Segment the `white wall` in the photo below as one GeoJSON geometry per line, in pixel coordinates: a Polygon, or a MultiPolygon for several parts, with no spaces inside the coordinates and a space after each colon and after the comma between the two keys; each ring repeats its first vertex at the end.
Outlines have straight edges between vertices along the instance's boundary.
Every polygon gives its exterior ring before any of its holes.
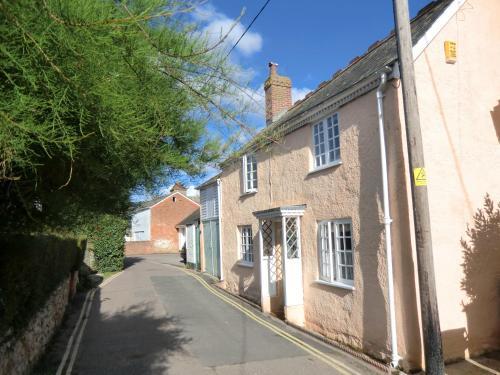
{"type": "Polygon", "coordinates": [[[131,233],[132,241],[150,241],[150,225],[151,217],[150,208],[136,213],[132,216],[131,225],[131,233]]]}
{"type": "Polygon", "coordinates": [[[201,218],[203,220],[207,220],[219,217],[218,193],[216,184],[213,184],[206,187],[203,187],[200,191],[201,218]]]}

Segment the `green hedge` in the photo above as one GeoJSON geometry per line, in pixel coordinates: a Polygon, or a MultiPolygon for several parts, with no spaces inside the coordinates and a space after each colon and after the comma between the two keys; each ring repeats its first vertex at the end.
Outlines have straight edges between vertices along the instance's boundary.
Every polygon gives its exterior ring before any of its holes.
{"type": "Polygon", "coordinates": [[[0,238],[0,339],[6,339],[19,333],[45,303],[50,295],[71,272],[78,269],[83,257],[85,242],[73,239],[64,239],[53,236],[38,236],[22,235],[4,236],[4,238],[0,238]]]}
{"type": "Polygon", "coordinates": [[[108,215],[103,215],[97,219],[95,224],[88,238],[92,241],[95,266],[99,272],[111,272],[123,270],[124,260],[124,256],[125,236],[128,225],[128,221],[120,216],[108,215]]]}

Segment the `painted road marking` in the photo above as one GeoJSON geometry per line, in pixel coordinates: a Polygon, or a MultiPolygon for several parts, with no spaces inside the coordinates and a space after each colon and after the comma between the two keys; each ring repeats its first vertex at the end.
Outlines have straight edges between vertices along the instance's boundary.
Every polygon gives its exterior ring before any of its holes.
{"type": "Polygon", "coordinates": [[[57,370],[56,375],[61,375],[65,364],[70,352],[77,329],[78,329],[83,318],[84,312],[86,309],[87,304],[91,293],[89,292],[88,292],[85,298],[80,315],[74,328],[69,340],[64,354],[61,362],[57,370]]]}
{"type": "MultiPolygon", "coordinates": [[[[96,289],[94,289],[87,293],[79,318],[68,341],[66,349],[60,364],[56,373],[56,375],[61,375],[63,371],[69,356],[70,360],[67,370],[65,374],[71,374],[72,368],[75,362],[85,327],[87,323],[94,296],[96,289]],[[80,329],[74,348],[72,347],[75,336],[80,329]]],[[[122,274],[125,271],[120,271],[120,272],[110,277],[97,287],[102,288],[108,284],[113,280],[122,274]]]]}
{"type": "Polygon", "coordinates": [[[484,365],[479,363],[476,361],[469,358],[466,358],[465,360],[470,363],[484,370],[493,374],[500,374],[500,372],[490,368],[484,365]]]}
{"type": "Polygon", "coordinates": [[[90,299],[90,303],[87,305],[87,309],[85,315],[82,325],[81,329],[78,336],[68,367],[66,371],[66,375],[70,375],[77,355],[83,334],[84,330],[88,321],[90,310],[92,306],[93,299],[96,289],[93,289],[91,293],[90,299]]]}
{"type": "Polygon", "coordinates": [[[218,297],[225,302],[229,304],[242,312],[250,318],[285,339],[299,347],[308,353],[324,362],[344,375],[351,375],[349,374],[361,375],[361,374],[339,361],[338,361],[294,336],[266,321],[255,314],[251,311],[240,305],[215,289],[199,276],[185,269],[171,265],[148,261],[148,262],[160,265],[179,269],[196,280],[210,292],[218,297]]]}

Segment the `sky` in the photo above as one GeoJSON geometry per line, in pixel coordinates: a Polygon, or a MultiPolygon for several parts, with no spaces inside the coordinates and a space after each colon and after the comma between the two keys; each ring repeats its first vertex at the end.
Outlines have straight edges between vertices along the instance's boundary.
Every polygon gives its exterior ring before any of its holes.
{"type": "MultiPolygon", "coordinates": [[[[347,66],[352,59],[362,54],[375,42],[387,36],[393,28],[392,0],[300,0],[271,0],[267,6],[230,55],[230,62],[238,65],[241,72],[241,78],[249,84],[252,96],[263,105],[263,84],[268,74],[268,62],[272,61],[278,64],[278,73],[292,79],[292,98],[294,102],[313,90],[322,82],[329,79],[338,70],[347,66]]],[[[266,0],[207,0],[191,16],[194,21],[200,24],[202,32],[215,39],[223,33],[228,31],[240,14],[244,13],[229,35],[226,45],[221,48],[230,49],[264,4],[266,0]]],[[[208,166],[205,175],[197,178],[184,177],[180,179],[194,193],[193,187],[198,185],[215,174],[218,170],[208,166]]],[[[263,110],[258,110],[249,116],[248,120],[254,128],[258,129],[264,126],[263,110]]],[[[411,18],[431,0],[409,0],[410,12],[411,18]]]]}

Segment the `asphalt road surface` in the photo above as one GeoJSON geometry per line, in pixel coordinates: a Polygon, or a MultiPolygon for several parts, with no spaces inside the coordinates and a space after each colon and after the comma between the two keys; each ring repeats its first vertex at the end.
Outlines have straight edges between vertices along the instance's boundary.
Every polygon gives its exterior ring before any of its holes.
{"type": "Polygon", "coordinates": [[[83,330],[76,334],[62,374],[118,374],[122,375],[143,374],[277,374],[369,374],[382,372],[360,360],[327,345],[262,314],[257,310],[240,301],[210,287],[198,276],[190,274],[178,267],[180,263],[177,255],[154,255],[128,259],[128,266],[124,272],[96,291],[89,306],[89,313],[83,330]]]}

